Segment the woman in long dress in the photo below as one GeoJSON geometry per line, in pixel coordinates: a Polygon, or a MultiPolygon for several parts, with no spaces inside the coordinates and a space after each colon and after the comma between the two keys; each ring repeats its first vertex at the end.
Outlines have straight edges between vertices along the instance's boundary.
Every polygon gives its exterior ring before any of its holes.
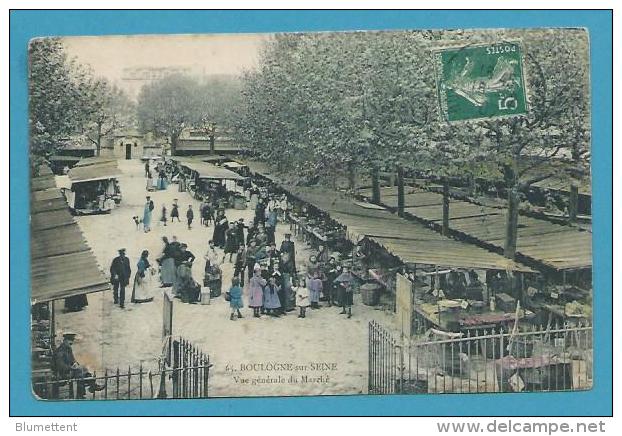
{"type": "Polygon", "coordinates": [[[213,240],[215,245],[220,248],[224,248],[226,243],[226,233],[229,228],[229,224],[226,216],[221,212],[219,212],[219,216],[216,219],[213,236],[212,240],[213,240]]]}
{"type": "Polygon", "coordinates": [[[135,275],[134,284],[131,299],[131,303],[141,303],[150,302],[153,300],[151,274],[151,266],[148,260],[148,251],[144,250],[138,263],[137,264],[137,271],[135,275]]]}
{"type": "Polygon", "coordinates": [[[151,229],[151,225],[150,227],[152,217],[153,203],[150,199],[150,197],[147,197],[147,200],[144,207],[143,222],[143,227],[145,232],[149,232],[151,229]]]}
{"type": "Polygon", "coordinates": [[[170,244],[166,236],[161,239],[165,244],[163,248],[162,254],[160,258],[160,276],[162,287],[171,287],[175,280],[176,269],[175,262],[173,255],[173,248],[170,244]]]}
{"type": "Polygon", "coordinates": [[[257,264],[255,267],[253,276],[249,279],[249,305],[253,310],[253,316],[259,319],[260,315],[260,310],[263,305],[263,298],[264,288],[266,285],[266,280],[261,277],[261,269],[257,264]]]}

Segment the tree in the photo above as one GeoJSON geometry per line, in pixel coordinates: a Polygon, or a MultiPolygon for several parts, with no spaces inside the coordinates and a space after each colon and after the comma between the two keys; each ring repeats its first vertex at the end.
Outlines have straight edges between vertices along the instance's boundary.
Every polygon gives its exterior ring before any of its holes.
{"type": "Polygon", "coordinates": [[[85,117],[84,133],[86,137],[96,148],[96,155],[99,156],[101,151],[101,143],[103,138],[113,133],[118,129],[133,124],[133,105],[127,96],[122,90],[115,86],[111,86],[107,80],[103,78],[91,78],[83,84],[85,90],[86,100],[84,111],[85,117]]]}
{"type": "Polygon", "coordinates": [[[172,155],[176,154],[179,137],[185,128],[193,126],[199,123],[202,116],[200,96],[198,92],[200,88],[199,83],[189,76],[174,74],[147,85],[142,88],[138,97],[137,108],[137,119],[142,130],[152,132],[157,136],[165,136],[170,138],[172,155]]]}
{"type": "Polygon", "coordinates": [[[217,76],[207,78],[201,85],[199,91],[201,116],[199,125],[210,140],[210,153],[214,153],[216,131],[220,129],[226,129],[232,126],[235,108],[239,105],[241,96],[241,86],[239,81],[232,77],[224,77],[217,76]]]}
{"type": "Polygon", "coordinates": [[[57,38],[38,38],[31,41],[29,47],[29,124],[31,160],[36,167],[59,147],[60,142],[78,129],[82,121],[80,92],[76,84],[79,74],[75,69],[75,64],[69,61],[65,52],[61,41],[57,38]]]}
{"type": "Polygon", "coordinates": [[[505,119],[486,120],[473,123],[462,129],[464,134],[482,139],[473,143],[471,155],[473,160],[481,162],[486,168],[497,170],[506,188],[508,202],[504,256],[514,259],[516,253],[520,192],[528,188],[531,184],[549,177],[561,170],[555,163],[555,159],[574,149],[578,150],[575,154],[577,161],[581,161],[589,147],[589,89],[588,72],[589,62],[587,36],[583,29],[552,29],[525,32],[507,31],[484,36],[490,41],[494,38],[522,38],[528,95],[528,111],[526,115],[505,119]],[[547,50],[548,47],[555,47],[554,51],[547,50]]]}

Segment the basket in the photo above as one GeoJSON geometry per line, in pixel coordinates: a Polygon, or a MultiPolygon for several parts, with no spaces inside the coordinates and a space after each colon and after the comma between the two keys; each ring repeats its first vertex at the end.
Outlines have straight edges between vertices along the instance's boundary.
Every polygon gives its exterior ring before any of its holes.
{"type": "Polygon", "coordinates": [[[200,304],[203,305],[209,305],[211,301],[210,293],[210,289],[207,287],[203,287],[201,288],[200,297],[200,304]]]}
{"type": "Polygon", "coordinates": [[[363,304],[370,306],[374,306],[379,303],[381,286],[375,283],[367,283],[360,286],[360,290],[363,304]]]}

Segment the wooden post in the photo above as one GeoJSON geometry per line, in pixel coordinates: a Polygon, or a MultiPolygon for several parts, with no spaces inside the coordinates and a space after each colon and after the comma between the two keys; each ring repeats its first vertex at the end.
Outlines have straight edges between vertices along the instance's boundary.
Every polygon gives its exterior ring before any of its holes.
{"type": "Polygon", "coordinates": [[[442,219],[442,234],[446,236],[449,234],[449,205],[450,207],[449,200],[450,202],[449,195],[449,183],[447,178],[443,176],[443,196],[442,219]]]}
{"type": "Polygon", "coordinates": [[[404,215],[405,200],[404,197],[404,171],[402,165],[397,167],[398,201],[398,216],[403,217],[404,215]]]}
{"type": "Polygon", "coordinates": [[[379,174],[379,169],[375,164],[372,168],[371,178],[372,176],[372,203],[379,205],[381,200],[379,174]]]}
{"type": "Polygon", "coordinates": [[[568,203],[569,221],[574,224],[577,220],[578,208],[578,186],[573,182],[570,187],[569,204],[568,203]]]}
{"type": "Polygon", "coordinates": [[[504,249],[504,255],[506,258],[514,260],[515,258],[517,241],[518,223],[519,201],[518,190],[516,186],[514,186],[508,190],[508,207],[506,221],[506,233],[504,249]]]}

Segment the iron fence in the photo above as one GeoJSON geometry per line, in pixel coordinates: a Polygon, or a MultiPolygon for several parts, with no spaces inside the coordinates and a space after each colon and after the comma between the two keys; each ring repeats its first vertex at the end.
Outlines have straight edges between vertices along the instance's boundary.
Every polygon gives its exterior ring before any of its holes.
{"type": "Polygon", "coordinates": [[[154,370],[146,370],[141,363],[138,369],[127,368],[127,369],[104,370],[103,376],[96,373],[89,377],[79,378],[60,379],[50,372],[39,380],[33,380],[33,391],[38,398],[43,399],[147,399],[162,398],[207,398],[209,394],[209,372],[212,365],[209,356],[188,341],[182,338],[176,339],[168,338],[165,342],[163,354],[154,370]],[[89,388],[98,385],[98,390],[89,388]]]}
{"type": "Polygon", "coordinates": [[[583,390],[592,388],[592,327],[586,324],[554,326],[539,330],[534,326],[518,328],[507,331],[500,329],[481,329],[452,334],[431,329],[424,335],[412,340],[407,340],[391,333],[373,320],[369,325],[369,394],[411,393],[473,393],[583,390]]]}

